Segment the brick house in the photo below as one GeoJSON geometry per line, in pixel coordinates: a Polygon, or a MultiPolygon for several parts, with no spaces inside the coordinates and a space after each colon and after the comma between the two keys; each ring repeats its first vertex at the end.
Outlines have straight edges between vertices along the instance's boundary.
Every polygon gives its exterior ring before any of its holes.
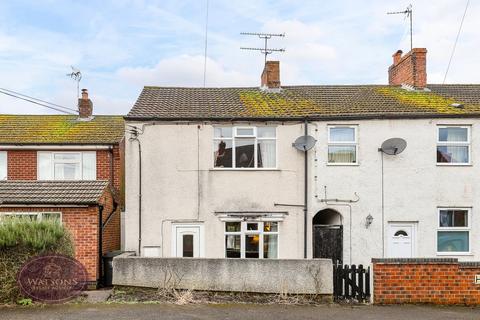
{"type": "Polygon", "coordinates": [[[79,116],[71,115],[0,115],[0,181],[0,211],[0,218],[9,215],[29,215],[36,219],[54,216],[59,218],[70,231],[73,237],[76,258],[85,265],[89,274],[89,281],[98,283],[101,279],[101,254],[120,249],[120,213],[123,206],[123,148],[124,122],[121,116],[92,115],[93,104],[88,97],[88,93],[84,88],[79,104],[79,116]]]}

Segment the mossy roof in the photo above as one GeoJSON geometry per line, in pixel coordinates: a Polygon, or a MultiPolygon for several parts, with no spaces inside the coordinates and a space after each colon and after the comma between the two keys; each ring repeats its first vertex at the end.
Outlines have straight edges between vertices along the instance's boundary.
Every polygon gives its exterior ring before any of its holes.
{"type": "Polygon", "coordinates": [[[124,135],[124,121],[122,116],[109,116],[99,115],[90,120],[79,120],[78,116],[62,115],[0,115],[0,144],[116,144],[120,142],[124,135]]]}
{"type": "Polygon", "coordinates": [[[383,85],[332,85],[310,86],[285,86],[276,92],[262,90],[256,87],[236,88],[195,88],[173,87],[145,87],[135,104],[126,117],[127,120],[150,119],[174,120],[179,119],[281,119],[285,120],[309,117],[323,119],[362,118],[445,117],[480,116],[480,85],[428,85],[429,91],[408,91],[398,87],[383,85]],[[452,103],[462,104],[463,108],[453,107],[452,103]]]}

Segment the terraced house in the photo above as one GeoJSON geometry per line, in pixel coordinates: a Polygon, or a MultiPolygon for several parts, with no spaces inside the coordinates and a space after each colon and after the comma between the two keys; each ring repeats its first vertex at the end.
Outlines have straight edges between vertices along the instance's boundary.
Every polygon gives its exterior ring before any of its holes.
{"type": "Polygon", "coordinates": [[[93,105],[85,89],[79,101],[79,115],[0,115],[0,219],[11,216],[21,216],[36,219],[56,218],[60,220],[72,232],[76,258],[87,267],[90,282],[94,284],[101,280],[101,259],[102,253],[120,249],[120,213],[123,206],[123,148],[124,122],[122,116],[105,116],[92,114],[93,105]]]}
{"type": "Polygon", "coordinates": [[[126,248],[144,256],[272,259],[281,258],[327,257],[347,263],[369,264],[372,257],[457,257],[461,260],[480,260],[480,207],[478,179],[480,172],[480,85],[427,84],[426,49],[416,48],[404,55],[400,51],[394,54],[387,85],[337,85],[281,86],[279,62],[267,61],[258,87],[219,88],[145,87],[125,120],[129,132],[126,144],[126,248]]]}

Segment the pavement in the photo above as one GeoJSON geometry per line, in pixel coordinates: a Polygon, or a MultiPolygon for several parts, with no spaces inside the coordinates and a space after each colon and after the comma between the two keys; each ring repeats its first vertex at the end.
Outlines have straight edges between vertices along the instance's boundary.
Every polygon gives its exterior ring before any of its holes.
{"type": "Polygon", "coordinates": [[[480,319],[480,308],[423,306],[410,305],[390,306],[380,306],[364,305],[360,306],[340,305],[335,304],[315,306],[266,305],[246,304],[195,304],[185,305],[163,304],[69,304],[65,305],[56,305],[21,307],[0,308],[0,320],[23,320],[27,319],[44,320],[68,319],[77,320],[102,320],[113,319],[117,320],[130,319],[163,319],[167,320],[186,319],[207,319],[211,320],[220,319],[248,319],[265,320],[272,319],[276,320],[289,319],[336,319],[340,320],[347,319],[364,320],[368,319],[405,320],[411,320],[420,319],[424,320],[463,319],[480,319]]]}

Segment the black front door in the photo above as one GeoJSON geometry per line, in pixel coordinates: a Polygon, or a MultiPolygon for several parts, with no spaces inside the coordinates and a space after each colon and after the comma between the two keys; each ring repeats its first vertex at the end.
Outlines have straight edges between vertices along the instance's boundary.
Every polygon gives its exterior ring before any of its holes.
{"type": "Polygon", "coordinates": [[[343,262],[343,225],[313,225],[313,258],[330,258],[335,263],[339,262],[339,264],[343,262]]]}

